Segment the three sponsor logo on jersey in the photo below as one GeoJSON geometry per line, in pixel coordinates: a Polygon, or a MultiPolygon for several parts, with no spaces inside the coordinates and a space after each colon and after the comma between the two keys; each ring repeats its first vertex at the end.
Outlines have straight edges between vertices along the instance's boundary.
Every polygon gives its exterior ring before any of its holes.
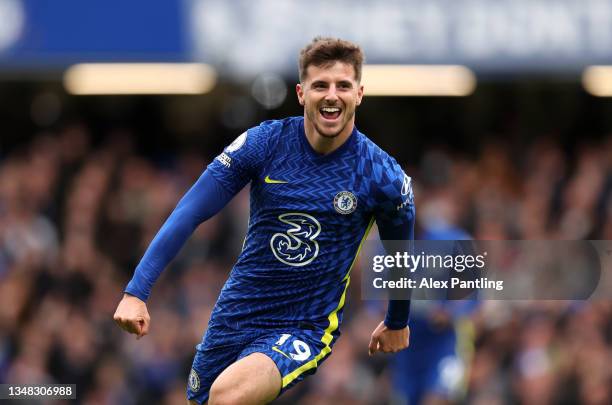
{"type": "MultiPolygon", "coordinates": [[[[308,214],[295,212],[282,214],[278,217],[279,221],[290,227],[283,232],[275,233],[270,240],[270,247],[276,259],[285,264],[295,267],[300,267],[309,264],[318,256],[319,250],[319,246],[316,239],[321,231],[321,226],[318,220],[314,217],[308,214]]],[[[357,198],[352,192],[346,191],[341,191],[335,195],[333,202],[333,206],[338,213],[345,215],[353,213],[357,207],[357,198]]],[[[269,180],[269,176],[266,176],[266,183],[277,184],[282,184],[283,182],[269,180]]]]}
{"type": "Polygon", "coordinates": [[[319,250],[319,245],[316,239],[321,231],[321,226],[318,220],[309,214],[295,212],[278,215],[278,220],[284,224],[285,230],[274,234],[270,240],[270,247],[276,259],[285,264],[295,267],[300,267],[309,264],[318,256],[319,250]]]}

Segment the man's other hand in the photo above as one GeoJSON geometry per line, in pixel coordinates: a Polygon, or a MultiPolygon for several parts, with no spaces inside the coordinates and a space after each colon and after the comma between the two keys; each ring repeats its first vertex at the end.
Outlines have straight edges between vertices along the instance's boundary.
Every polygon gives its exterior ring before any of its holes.
{"type": "Polygon", "coordinates": [[[369,354],[370,356],[377,352],[390,353],[395,353],[408,347],[409,343],[409,328],[407,325],[405,328],[397,330],[389,329],[382,321],[377,327],[372,334],[369,346],[369,354]]]}

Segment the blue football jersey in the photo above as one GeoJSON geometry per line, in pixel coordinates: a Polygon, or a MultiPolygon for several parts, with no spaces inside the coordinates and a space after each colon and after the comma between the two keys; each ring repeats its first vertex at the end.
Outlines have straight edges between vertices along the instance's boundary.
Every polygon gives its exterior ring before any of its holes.
{"type": "Polygon", "coordinates": [[[211,324],[234,329],[250,329],[291,327],[303,323],[325,330],[328,341],[338,333],[346,291],[350,280],[350,271],[361,245],[374,221],[395,226],[415,220],[411,181],[394,159],[356,129],[342,146],[330,154],[320,155],[312,149],[305,135],[303,117],[292,117],[283,120],[267,121],[243,133],[209,164],[208,170],[225,189],[235,194],[250,182],[250,221],[243,249],[219,297],[211,318],[211,324]]]}

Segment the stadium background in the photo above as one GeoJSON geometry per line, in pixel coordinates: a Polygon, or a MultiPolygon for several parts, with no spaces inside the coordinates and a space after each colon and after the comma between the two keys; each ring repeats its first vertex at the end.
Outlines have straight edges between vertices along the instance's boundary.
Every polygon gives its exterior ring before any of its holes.
{"type": "MultiPolygon", "coordinates": [[[[357,126],[396,158],[414,179],[419,227],[442,220],[459,225],[478,239],[612,239],[612,101],[586,92],[581,75],[587,65],[612,63],[612,1],[454,1],[431,1],[419,8],[415,2],[392,1],[382,7],[369,2],[337,2],[330,11],[318,0],[306,7],[295,2],[225,2],[206,0],[154,5],[140,0],[129,3],[73,0],[43,5],[31,0],[0,0],[0,204],[0,382],[31,383],[53,382],[78,384],[79,401],[90,404],[181,403],[195,345],[200,339],[213,303],[239,251],[248,216],[248,193],[244,190],[216,217],[201,225],[157,284],[148,305],[153,320],[150,335],[139,341],[116,328],[111,318],[122,291],[144,249],[178,199],[219,151],[242,131],[262,120],[302,114],[293,94],[296,51],[316,34],[340,35],[363,43],[369,62],[403,64],[464,64],[474,71],[478,82],[473,93],[460,97],[366,97],[357,114],[357,126]],[[217,83],[209,93],[198,95],[73,95],[65,88],[64,71],[76,62],[206,62],[217,68],[217,83]],[[464,42],[447,41],[442,48],[434,28],[449,38],[464,38],[464,42]],[[364,14],[371,17],[370,26],[349,24],[352,18],[364,23],[364,14]],[[268,11],[277,10],[272,22],[265,20],[268,11]]],[[[463,403],[492,404],[517,403],[606,404],[612,400],[612,305],[608,302],[513,302],[487,301],[473,317],[473,347],[463,403]]],[[[343,335],[326,364],[315,376],[280,398],[279,403],[324,404],[374,404],[393,403],[386,356],[367,357],[369,335],[381,317],[380,309],[361,301],[357,274],[347,304],[343,335]]]]}

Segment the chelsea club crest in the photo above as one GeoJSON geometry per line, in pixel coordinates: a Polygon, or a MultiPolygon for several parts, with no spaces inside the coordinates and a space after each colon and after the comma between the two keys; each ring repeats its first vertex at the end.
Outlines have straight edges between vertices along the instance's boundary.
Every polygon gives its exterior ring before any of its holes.
{"type": "Polygon", "coordinates": [[[193,369],[192,369],[189,376],[189,385],[192,391],[195,392],[199,391],[200,387],[200,382],[199,377],[195,370],[193,369]]]}
{"type": "Polygon", "coordinates": [[[355,211],[357,206],[357,199],[354,194],[348,191],[342,191],[337,193],[335,197],[333,202],[335,210],[339,213],[345,215],[349,214],[355,211]]]}

